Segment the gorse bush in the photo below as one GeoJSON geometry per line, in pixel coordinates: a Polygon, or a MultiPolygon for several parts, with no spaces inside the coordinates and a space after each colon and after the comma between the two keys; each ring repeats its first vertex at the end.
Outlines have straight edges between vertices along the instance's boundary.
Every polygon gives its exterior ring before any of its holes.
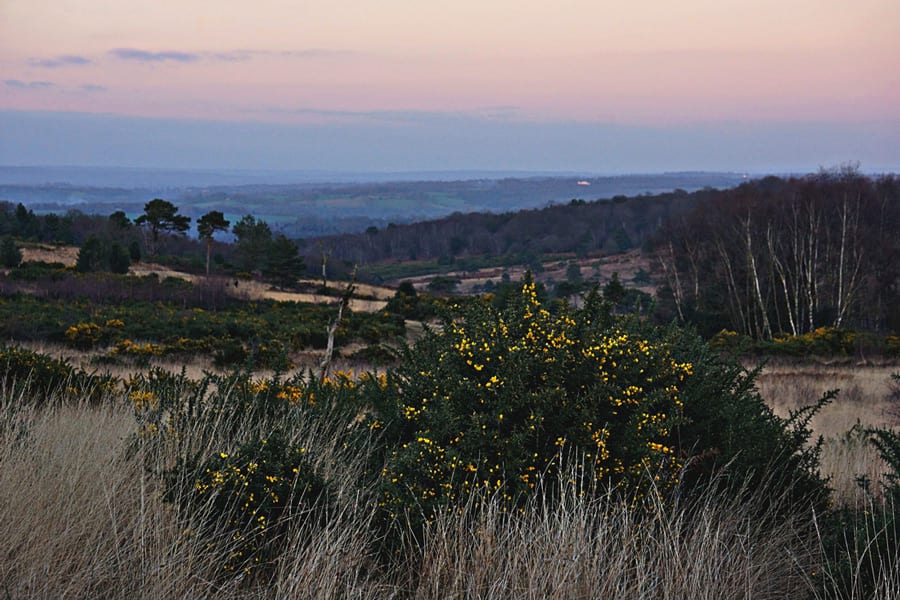
{"type": "Polygon", "coordinates": [[[171,464],[165,469],[154,473],[165,482],[165,499],[190,514],[203,515],[200,533],[218,531],[218,538],[210,540],[220,549],[222,570],[251,572],[255,577],[266,577],[286,542],[288,529],[307,519],[320,524],[334,503],[335,467],[323,462],[320,456],[346,452],[348,465],[356,459],[350,456],[363,452],[368,431],[359,420],[361,392],[372,386],[381,389],[385,379],[339,372],[322,380],[303,373],[284,380],[277,377],[255,379],[248,371],[224,375],[208,374],[198,381],[156,368],[128,380],[128,395],[140,427],[134,444],[144,448],[150,465],[171,464]],[[313,429],[321,434],[316,439],[303,441],[295,436],[313,429]]]}
{"type": "Polygon", "coordinates": [[[0,384],[6,392],[37,403],[46,401],[51,395],[59,399],[86,400],[95,401],[118,385],[118,381],[110,376],[88,372],[73,366],[67,361],[53,358],[41,353],[17,347],[7,347],[0,344],[0,384]]]}
{"type": "Polygon", "coordinates": [[[827,509],[829,494],[827,483],[819,471],[820,443],[812,441],[811,420],[834,396],[836,392],[829,392],[821,398],[809,398],[809,405],[794,411],[786,419],[774,414],[756,389],[756,379],[760,369],[747,371],[736,358],[723,355],[697,336],[679,327],[654,328],[635,320],[629,320],[632,327],[658,337],[679,360],[691,360],[695,370],[683,387],[683,422],[676,431],[678,450],[686,456],[681,490],[705,493],[707,485],[726,486],[738,494],[768,486],[785,496],[785,501],[778,505],[777,510],[827,509]]]}
{"type": "Polygon", "coordinates": [[[102,343],[107,342],[116,335],[117,331],[124,327],[124,323],[119,319],[109,319],[102,325],[92,322],[81,322],[76,325],[69,327],[65,332],[65,336],[67,343],[76,348],[83,350],[88,350],[102,343]]]}
{"type": "Polygon", "coordinates": [[[330,493],[325,480],[315,472],[306,454],[306,448],[288,442],[279,431],[270,436],[245,443],[231,453],[222,452],[196,465],[179,464],[170,472],[169,499],[196,506],[198,511],[206,515],[210,530],[221,531],[224,522],[230,535],[228,553],[223,562],[223,568],[231,571],[241,569],[248,574],[261,567],[267,566],[270,560],[278,555],[285,542],[289,521],[312,518],[322,520],[330,500],[330,493]],[[195,473],[193,488],[186,494],[180,489],[179,478],[185,470],[195,473]]]}
{"type": "Polygon", "coordinates": [[[640,497],[648,488],[665,495],[724,484],[719,472],[727,470],[736,483],[730,493],[745,493],[749,477],[753,490],[768,483],[792,500],[779,503],[780,510],[825,506],[827,489],[817,470],[817,445],[809,445],[811,408],[788,419],[777,418],[754,390],[754,376],[733,360],[719,356],[695,335],[678,328],[660,329],[637,319],[612,316],[610,304],[597,293],[590,294],[580,310],[560,305],[551,313],[540,302],[534,284],[527,280],[500,310],[485,302],[471,302],[450,312],[441,326],[415,345],[391,374],[381,400],[367,401],[377,409],[369,417],[373,426],[384,427],[388,450],[382,472],[383,506],[392,516],[412,511],[415,520],[427,522],[475,490],[497,494],[513,510],[538,488],[556,489],[561,477],[585,492],[615,489],[640,497]],[[580,465],[577,477],[559,474],[559,462],[580,465]]]}
{"type": "Polygon", "coordinates": [[[578,483],[639,486],[648,474],[662,490],[676,485],[683,458],[673,446],[674,432],[682,420],[681,389],[693,366],[675,360],[665,346],[643,339],[613,325],[596,298],[583,310],[563,310],[554,316],[539,303],[534,284],[528,280],[503,311],[484,303],[471,303],[446,319],[440,331],[433,331],[410,352],[392,380],[393,414],[383,416],[396,443],[383,472],[384,505],[393,515],[414,506],[427,521],[475,489],[491,491],[516,507],[544,481],[558,481],[560,459],[582,465],[578,483]]]}
{"type": "Polygon", "coordinates": [[[748,335],[725,329],[721,330],[710,338],[710,344],[719,349],[740,355],[750,355],[804,358],[813,356],[824,357],[838,357],[879,355],[885,357],[900,357],[900,339],[895,335],[886,335],[869,331],[856,331],[823,326],[807,333],[796,335],[785,334],[776,336],[773,340],[758,340],[748,335]]]}

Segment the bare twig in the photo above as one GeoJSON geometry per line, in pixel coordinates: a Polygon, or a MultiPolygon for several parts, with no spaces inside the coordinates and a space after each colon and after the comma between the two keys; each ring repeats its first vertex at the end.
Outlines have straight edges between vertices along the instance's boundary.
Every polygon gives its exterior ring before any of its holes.
{"type": "Polygon", "coordinates": [[[343,312],[345,308],[349,303],[355,288],[358,266],[354,266],[350,281],[348,283],[340,302],[337,315],[335,319],[328,328],[328,337],[326,350],[320,365],[320,381],[324,381],[328,374],[333,356],[335,333],[342,319],[343,312]]]}

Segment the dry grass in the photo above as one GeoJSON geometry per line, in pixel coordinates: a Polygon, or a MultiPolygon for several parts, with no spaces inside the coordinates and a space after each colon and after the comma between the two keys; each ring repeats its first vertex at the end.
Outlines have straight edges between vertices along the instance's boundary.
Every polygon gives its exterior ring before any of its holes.
{"type": "Polygon", "coordinates": [[[718,503],[711,497],[700,506],[665,507],[652,497],[637,509],[611,495],[592,502],[583,499],[572,489],[564,491],[562,501],[548,505],[540,498],[520,514],[506,514],[498,503],[489,501],[486,510],[472,510],[471,505],[461,514],[446,515],[427,531],[422,552],[422,572],[411,596],[418,598],[606,598],[652,599],[672,598],[783,598],[801,595],[809,589],[806,574],[812,563],[793,523],[775,523],[754,517],[752,507],[718,503]]]}
{"type": "MultiPolygon", "coordinates": [[[[4,396],[0,404],[0,540],[0,593],[6,597],[51,598],[177,598],[210,597],[236,598],[281,597],[383,597],[382,586],[369,581],[372,549],[371,522],[376,507],[369,492],[356,489],[361,464],[337,445],[332,423],[319,423],[294,432],[294,439],[317,451],[319,472],[348,484],[340,489],[338,508],[325,525],[300,522],[291,531],[290,549],[276,566],[276,574],[270,585],[262,588],[238,574],[223,573],[222,566],[233,545],[226,528],[206,530],[203,536],[196,535],[208,518],[207,509],[181,510],[181,502],[165,503],[159,473],[172,465],[172,448],[162,447],[138,435],[134,415],[124,398],[109,397],[103,407],[53,402],[36,410],[27,399],[4,396]]],[[[199,423],[194,430],[183,432],[182,448],[210,451],[227,446],[235,440],[199,423]]],[[[241,431],[229,434],[239,438],[251,432],[241,431]]]]}
{"type": "Polygon", "coordinates": [[[58,262],[68,266],[74,266],[77,261],[78,254],[81,249],[77,246],[62,246],[46,244],[30,243],[26,243],[21,246],[22,257],[23,261],[41,262],[45,262],[49,263],[58,262]]]}
{"type": "Polygon", "coordinates": [[[900,423],[900,405],[891,388],[891,374],[900,371],[900,366],[886,366],[827,365],[810,363],[766,367],[758,379],[759,392],[779,416],[786,417],[791,411],[816,402],[827,390],[840,389],[839,395],[814,418],[811,425],[816,436],[823,436],[822,471],[831,478],[831,485],[835,491],[835,501],[840,504],[855,504],[861,501],[856,478],[864,476],[873,482],[881,481],[887,468],[861,430],[867,427],[897,427],[900,423]]]}
{"type": "MultiPolygon", "coordinates": [[[[341,300],[338,296],[276,290],[269,284],[254,280],[225,278],[229,283],[225,288],[226,292],[239,298],[252,300],[267,299],[282,302],[298,302],[318,304],[337,304],[341,300]],[[236,282],[237,286],[231,286],[230,281],[236,282]]],[[[364,284],[359,284],[355,293],[370,296],[375,299],[352,298],[349,305],[352,310],[359,312],[376,312],[384,308],[396,291],[389,288],[364,284]]],[[[141,262],[132,265],[129,271],[132,274],[142,276],[154,274],[162,279],[170,277],[197,283],[205,279],[205,275],[196,275],[176,270],[155,263],[141,262]]],[[[313,287],[319,284],[317,280],[306,279],[297,282],[301,285],[313,287]]],[[[339,281],[333,284],[341,288],[347,283],[339,281]]]]}
{"type": "Polygon", "coordinates": [[[60,406],[40,411],[3,407],[7,434],[11,423],[18,424],[13,439],[5,439],[0,452],[0,539],[4,540],[0,556],[0,589],[9,597],[50,598],[121,597],[186,597],[206,595],[215,590],[202,577],[216,566],[201,542],[186,540],[181,533],[188,525],[160,501],[156,480],[148,475],[129,446],[128,437],[134,427],[132,415],[122,407],[97,408],[60,406]]]}
{"type": "MultiPolygon", "coordinates": [[[[651,498],[639,511],[611,495],[590,502],[569,488],[557,503],[538,497],[521,513],[510,514],[489,497],[477,511],[471,503],[438,519],[417,542],[408,531],[400,552],[387,561],[379,556],[380,538],[374,491],[357,485],[362,479],[362,456],[348,454],[334,433],[347,424],[326,420],[301,424],[290,439],[315,451],[317,471],[338,484],[338,501],[324,522],[297,519],[288,530],[288,542],[265,584],[222,571],[222,558],[229,548],[224,528],[195,536],[205,512],[189,514],[162,500],[159,478],[151,474],[172,465],[172,450],[142,440],[123,392],[99,406],[50,403],[37,410],[28,398],[0,394],[0,591],[6,597],[52,598],[81,597],[128,598],[462,598],[760,598],[829,597],[810,575],[822,568],[814,521],[807,514],[790,521],[761,516],[757,505],[740,505],[711,494],[690,505],[664,506],[651,498]]],[[[212,419],[199,419],[194,430],[184,432],[183,446],[207,452],[218,451],[253,431],[221,433],[212,419]]],[[[833,469],[856,472],[869,458],[850,452],[857,440],[834,445],[833,469]]],[[[883,577],[881,598],[897,597],[899,570],[891,567],[883,577]]],[[[784,402],[788,402],[786,381],[781,381],[784,402]]],[[[763,492],[757,500],[770,502],[763,492]]]]}
{"type": "Polygon", "coordinates": [[[786,417],[789,411],[815,402],[828,390],[839,389],[841,394],[814,419],[812,425],[815,432],[826,437],[839,436],[858,423],[865,427],[876,426],[893,426],[900,423],[900,405],[891,399],[891,374],[900,371],[899,366],[874,366],[810,364],[777,365],[765,368],[758,379],[757,384],[761,394],[779,415],[786,417]]]}

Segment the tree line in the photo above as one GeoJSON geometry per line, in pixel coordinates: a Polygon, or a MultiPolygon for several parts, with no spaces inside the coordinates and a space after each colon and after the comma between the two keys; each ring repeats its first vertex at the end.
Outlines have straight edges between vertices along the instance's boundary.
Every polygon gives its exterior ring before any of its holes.
{"type": "Polygon", "coordinates": [[[509,257],[527,263],[528,259],[554,253],[574,253],[582,256],[600,253],[616,253],[639,247],[650,239],[664,221],[685,211],[717,190],[708,189],[691,193],[678,189],[669,193],[632,197],[616,196],[611,199],[588,201],[576,198],[567,203],[542,208],[502,213],[457,213],[440,219],[403,225],[392,225],[382,228],[370,227],[363,233],[347,234],[317,238],[317,242],[333,249],[333,257],[361,264],[406,260],[449,260],[488,255],[509,257]]]}
{"type": "Polygon", "coordinates": [[[874,331],[896,331],[900,326],[898,303],[900,268],[900,179],[893,175],[868,178],[851,166],[802,177],[782,178],[769,177],[717,193],[698,204],[693,210],[668,221],[653,241],[655,262],[664,279],[664,294],[670,297],[680,320],[694,323],[708,334],[723,328],[768,341],[782,334],[801,335],[821,327],[856,328],[874,331]]]}
{"type": "MultiPolygon", "coordinates": [[[[0,257],[6,267],[17,267],[23,257],[13,238],[36,242],[79,244],[80,248],[75,269],[82,272],[105,271],[127,273],[131,265],[143,258],[157,260],[164,248],[179,256],[186,256],[196,251],[196,244],[186,238],[192,219],[179,213],[179,208],[167,200],[156,198],[146,203],[142,214],[132,220],[122,211],[116,211],[106,217],[83,215],[74,211],[62,216],[54,214],[38,215],[21,204],[0,203],[0,257]]],[[[305,273],[306,268],[296,243],[282,234],[274,234],[267,223],[247,214],[232,226],[222,212],[213,210],[199,217],[196,223],[198,238],[205,250],[205,273],[210,274],[216,233],[231,231],[235,238],[235,244],[221,244],[220,248],[232,261],[230,272],[257,274],[267,278],[281,288],[290,287],[305,273]]],[[[225,255],[217,255],[217,262],[224,264],[225,255]]]]}

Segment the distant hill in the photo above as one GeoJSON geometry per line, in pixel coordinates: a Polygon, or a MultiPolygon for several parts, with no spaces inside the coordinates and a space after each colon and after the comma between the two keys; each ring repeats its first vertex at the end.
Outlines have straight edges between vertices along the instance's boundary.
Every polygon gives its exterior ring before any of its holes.
{"type": "Polygon", "coordinates": [[[689,192],[705,188],[727,188],[739,184],[744,176],[732,173],[679,173],[609,176],[572,175],[539,175],[496,178],[497,173],[347,174],[297,174],[293,181],[287,173],[241,172],[158,171],[135,169],[100,169],[0,167],[0,200],[24,204],[37,213],[77,211],[88,214],[109,214],[120,209],[133,218],[141,213],[144,202],[159,196],[178,204],[182,213],[195,218],[211,210],[220,210],[233,220],[250,213],[291,237],[300,238],[364,231],[369,228],[440,218],[455,213],[485,212],[500,213],[566,203],[573,199],[591,199],[656,194],[681,189],[689,192]],[[330,182],[315,182],[315,176],[336,178],[330,182]],[[370,177],[369,181],[354,181],[354,177],[370,177]],[[389,180],[392,175],[407,180],[389,180]],[[466,179],[465,175],[485,175],[466,179]]]}
{"type": "Polygon", "coordinates": [[[304,241],[311,261],[320,247],[330,249],[334,258],[362,265],[385,262],[438,260],[446,264],[463,259],[481,256],[506,257],[502,262],[527,264],[549,254],[572,254],[578,256],[618,253],[639,247],[654,236],[662,225],[674,217],[689,212],[699,203],[716,195],[719,191],[711,189],[689,192],[682,189],[651,195],[628,197],[619,195],[609,199],[590,201],[574,199],[564,204],[502,213],[457,213],[443,218],[404,225],[391,225],[385,228],[370,227],[365,233],[319,237],[304,241]]]}

